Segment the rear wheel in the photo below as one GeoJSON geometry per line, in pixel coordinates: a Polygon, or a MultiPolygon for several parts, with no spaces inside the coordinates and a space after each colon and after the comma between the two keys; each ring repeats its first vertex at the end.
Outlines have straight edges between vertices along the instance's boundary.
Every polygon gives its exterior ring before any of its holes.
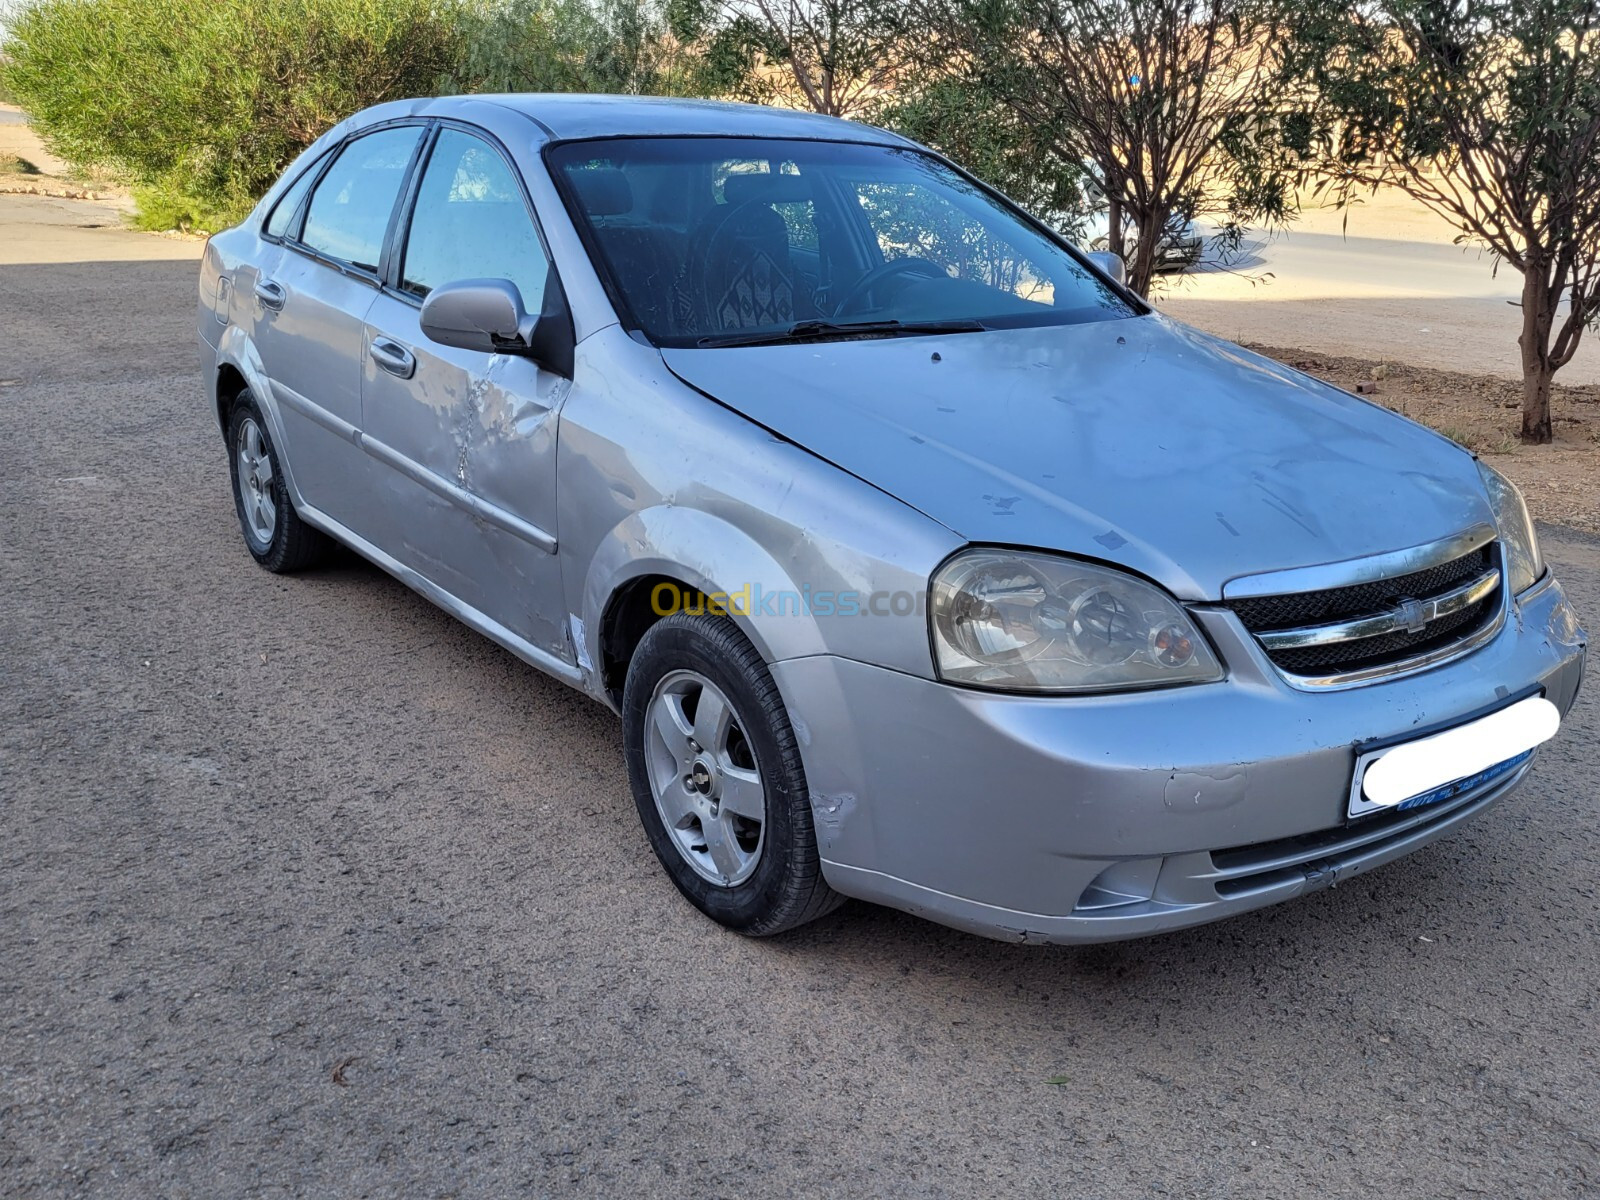
{"type": "Polygon", "coordinates": [[[324,534],[305,524],[293,508],[267,426],[253,398],[246,391],[235,402],[230,413],[228,436],[230,471],[237,515],[247,548],[260,565],[276,573],[288,573],[309,567],[324,558],[331,544],[324,534]]]}
{"type": "Polygon", "coordinates": [[[705,914],[729,928],[754,937],[775,934],[815,919],[843,902],[822,878],[803,766],[781,697],[757,651],[727,617],[676,614],[655,624],[642,639],[629,666],[623,704],[625,748],[631,783],[641,820],[658,858],[682,893],[705,914]]]}

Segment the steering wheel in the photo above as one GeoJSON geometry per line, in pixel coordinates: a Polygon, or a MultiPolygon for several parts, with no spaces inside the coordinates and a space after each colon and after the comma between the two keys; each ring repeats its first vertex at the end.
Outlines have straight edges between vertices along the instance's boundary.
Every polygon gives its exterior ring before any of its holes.
{"type": "Polygon", "coordinates": [[[902,275],[930,279],[948,279],[948,273],[935,264],[919,257],[905,257],[891,260],[867,271],[838,303],[836,307],[836,314],[845,315],[859,302],[870,296],[875,288],[892,278],[902,275]]]}

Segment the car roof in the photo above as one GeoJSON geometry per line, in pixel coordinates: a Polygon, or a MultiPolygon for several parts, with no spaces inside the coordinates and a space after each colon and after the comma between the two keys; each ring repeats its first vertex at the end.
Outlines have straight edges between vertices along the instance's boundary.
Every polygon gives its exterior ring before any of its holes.
{"type": "Polygon", "coordinates": [[[722,101],[627,95],[511,93],[441,97],[427,105],[428,116],[448,116],[456,106],[487,103],[516,111],[539,124],[552,140],[664,135],[703,136],[781,137],[855,141],[900,145],[909,144],[897,135],[863,124],[809,112],[722,101]]]}

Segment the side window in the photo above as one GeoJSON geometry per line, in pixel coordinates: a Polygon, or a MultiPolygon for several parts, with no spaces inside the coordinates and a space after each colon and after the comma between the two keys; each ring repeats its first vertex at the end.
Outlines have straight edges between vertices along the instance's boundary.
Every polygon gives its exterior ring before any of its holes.
{"type": "Polygon", "coordinates": [[[440,285],[464,279],[504,277],[519,287],[525,307],[536,312],[542,302],[549,265],[513,170],[493,147],[478,137],[450,128],[442,130],[431,153],[419,187],[405,247],[400,288],[421,298],[440,285]]]}
{"type": "Polygon", "coordinates": [[[291,234],[291,225],[302,200],[325,160],[325,156],[319,156],[295,181],[276,204],[265,225],[265,234],[280,238],[291,234]]]}
{"type": "Polygon", "coordinates": [[[388,223],[421,129],[409,126],[387,129],[358,138],[347,144],[312,193],[301,238],[303,244],[327,256],[376,272],[388,223]]]}

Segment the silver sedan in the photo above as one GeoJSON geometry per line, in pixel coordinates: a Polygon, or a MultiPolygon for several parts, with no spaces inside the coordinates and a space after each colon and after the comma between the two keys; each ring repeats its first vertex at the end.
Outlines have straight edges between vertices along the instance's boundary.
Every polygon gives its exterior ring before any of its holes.
{"type": "Polygon", "coordinates": [[[1096,261],[942,158],[887,132],[813,115],[733,105],[606,97],[504,96],[397,101],[350,117],[309,147],[242,225],[211,238],[200,277],[198,322],[207,398],[224,433],[245,545],[269,571],[305,569],[336,542],[352,548],[502,646],[619,712],[634,799],[653,850],[683,895],[714,920],[749,935],[779,933],[859,896],[990,936],[1053,942],[1098,941],[1170,930],[1306,893],[1424,846],[1507,796],[1575,699],[1586,643],[1515,488],[1460,447],[1397,415],[1154,313],[1096,261]]]}

